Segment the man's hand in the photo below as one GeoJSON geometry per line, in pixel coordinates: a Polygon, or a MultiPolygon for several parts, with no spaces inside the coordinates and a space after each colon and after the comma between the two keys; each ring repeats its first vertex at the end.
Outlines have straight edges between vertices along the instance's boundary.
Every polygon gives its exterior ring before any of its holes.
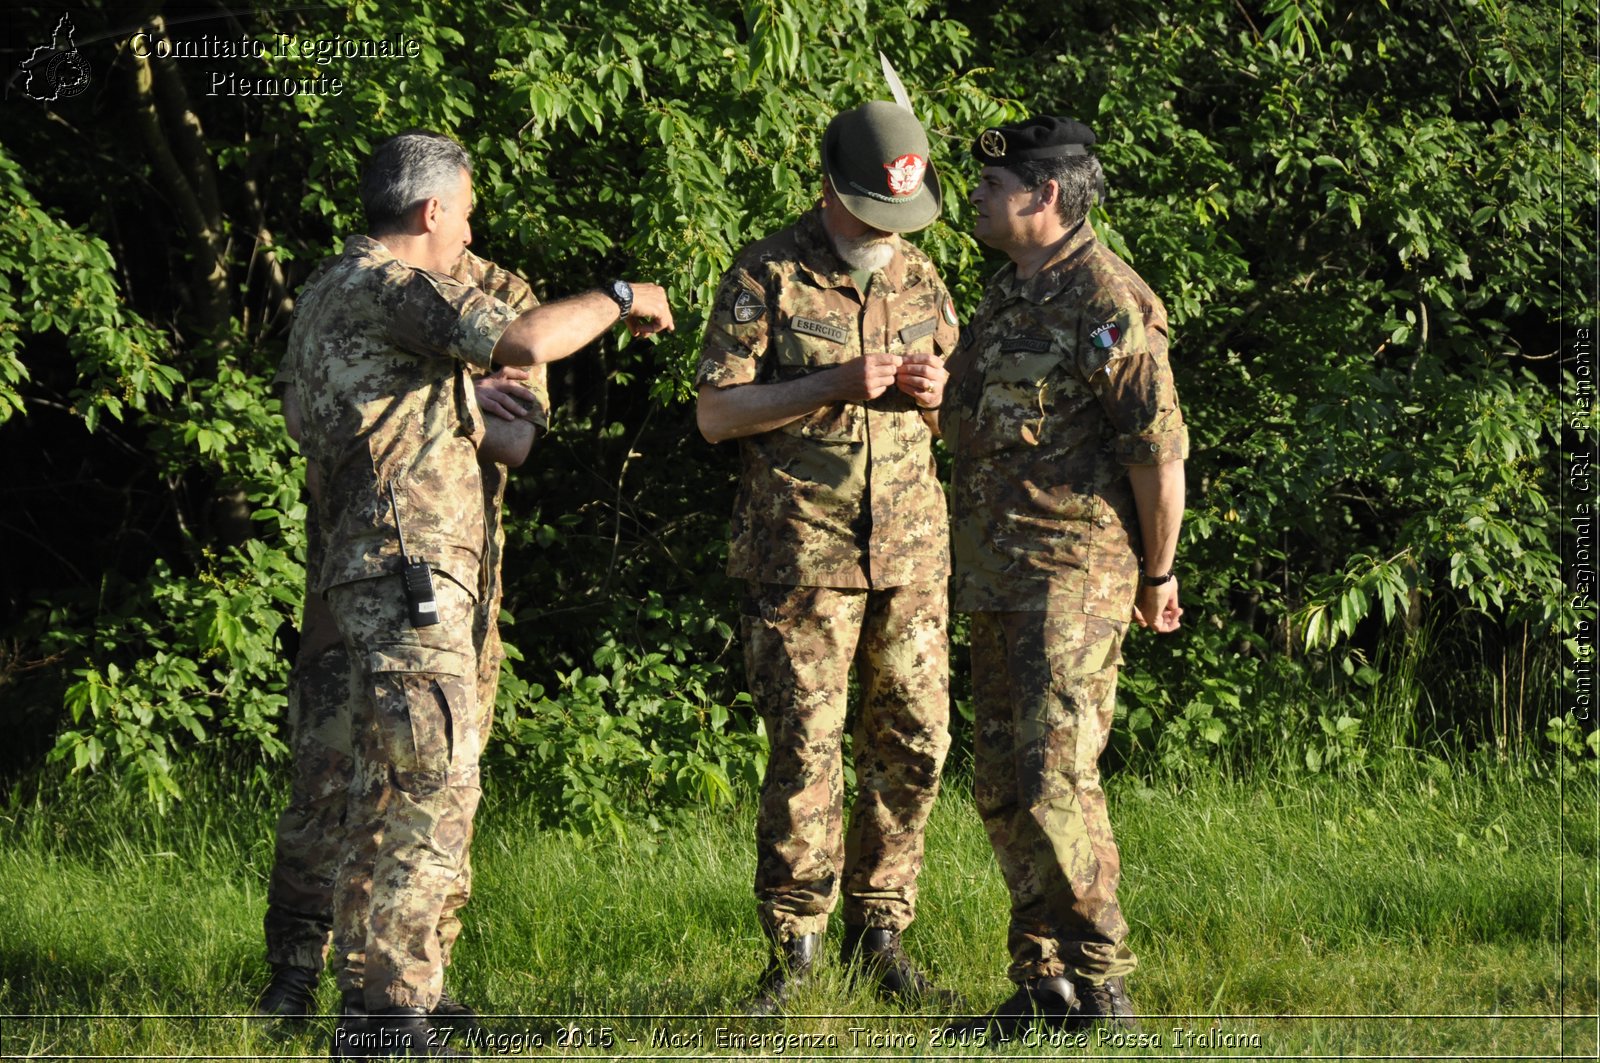
{"type": "Polygon", "coordinates": [[[1157,587],[1141,586],[1136,597],[1133,612],[1133,619],[1140,627],[1160,633],[1168,633],[1178,629],[1183,611],[1179,605],[1178,582],[1175,578],[1157,587]]]}
{"type": "Polygon", "coordinates": [[[895,383],[902,360],[897,356],[876,352],[842,364],[829,371],[834,400],[846,402],[866,402],[877,398],[895,383]]]}
{"type": "Polygon", "coordinates": [[[538,400],[537,394],[518,383],[529,378],[530,372],[523,367],[503,366],[494,373],[476,378],[474,382],[477,403],[482,411],[508,421],[524,417],[538,400]],[[518,400],[529,405],[520,405],[518,400]]]}
{"type": "Polygon", "coordinates": [[[940,407],[949,375],[941,360],[929,354],[911,354],[903,357],[895,377],[895,383],[899,390],[911,397],[920,408],[940,407]]]}
{"type": "Polygon", "coordinates": [[[674,329],[674,320],[665,290],[658,285],[646,283],[631,284],[634,298],[632,308],[628,316],[628,325],[633,338],[641,338],[652,335],[660,331],[670,331],[674,329]]]}

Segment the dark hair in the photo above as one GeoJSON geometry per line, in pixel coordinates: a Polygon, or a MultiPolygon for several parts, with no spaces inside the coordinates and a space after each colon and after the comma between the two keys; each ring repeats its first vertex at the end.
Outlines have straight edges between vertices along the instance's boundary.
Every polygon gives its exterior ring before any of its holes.
{"type": "Polygon", "coordinates": [[[1104,173],[1098,158],[1087,154],[1015,162],[1007,166],[1030,192],[1051,179],[1057,182],[1059,189],[1058,209],[1064,225],[1070,229],[1075,227],[1087,216],[1089,209],[1104,195],[1104,173]]]}
{"type": "Polygon", "coordinates": [[[376,235],[393,231],[400,226],[411,209],[427,199],[446,196],[453,191],[461,173],[471,174],[471,160],[464,148],[448,136],[424,131],[408,131],[385,140],[374,149],[363,171],[360,184],[360,195],[367,219],[368,232],[376,235]]]}

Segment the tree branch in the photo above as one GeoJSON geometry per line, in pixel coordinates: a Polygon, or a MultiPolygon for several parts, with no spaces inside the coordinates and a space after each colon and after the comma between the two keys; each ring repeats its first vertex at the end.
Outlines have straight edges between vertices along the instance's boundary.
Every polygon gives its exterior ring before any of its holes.
{"type": "MultiPolygon", "coordinates": [[[[164,191],[172,198],[185,232],[194,267],[191,289],[193,315],[202,333],[218,335],[230,314],[226,262],[226,235],[211,159],[204,147],[198,119],[188,107],[186,94],[170,63],[153,64],[148,56],[139,56],[128,48],[134,101],[134,120],[164,191]],[[169,139],[164,127],[176,129],[176,136],[169,139]]],[[[150,19],[151,35],[165,38],[164,21],[158,15],[150,19]]]]}

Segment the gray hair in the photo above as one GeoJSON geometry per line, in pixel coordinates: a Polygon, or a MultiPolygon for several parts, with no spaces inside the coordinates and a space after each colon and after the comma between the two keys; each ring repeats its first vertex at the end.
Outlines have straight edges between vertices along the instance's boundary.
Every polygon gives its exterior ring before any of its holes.
{"type": "Polygon", "coordinates": [[[1069,229],[1075,228],[1087,215],[1090,209],[1104,195],[1104,175],[1100,161],[1094,155],[1084,154],[1015,162],[1008,167],[1030,192],[1050,180],[1056,180],[1059,189],[1058,208],[1062,222],[1069,229]]]}
{"type": "Polygon", "coordinates": [[[375,235],[394,231],[402,226],[406,215],[421,202],[431,198],[441,198],[453,192],[462,172],[471,175],[471,160],[464,148],[450,137],[426,131],[408,131],[385,140],[375,148],[363,171],[360,184],[360,196],[367,217],[368,232],[375,235]]]}

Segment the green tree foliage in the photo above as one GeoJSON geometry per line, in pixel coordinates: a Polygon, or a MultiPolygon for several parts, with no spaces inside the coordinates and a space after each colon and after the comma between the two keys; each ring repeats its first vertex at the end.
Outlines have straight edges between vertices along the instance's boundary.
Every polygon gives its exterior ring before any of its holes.
{"type": "MultiPolygon", "coordinates": [[[[529,8],[493,0],[391,5],[355,0],[340,8],[156,14],[135,26],[109,5],[76,19],[99,91],[48,105],[8,99],[0,176],[0,435],[18,467],[19,510],[1,519],[9,555],[38,561],[7,572],[0,696],[24,724],[6,770],[31,773],[47,751],[76,774],[133,782],[161,801],[180,793],[181,766],[205,750],[253,773],[278,753],[285,670],[275,635],[296,613],[303,577],[302,475],[270,389],[296,287],[317,261],[362,227],[355,178],[373,142],[411,126],[451,131],[475,154],[477,251],[522,273],[549,299],[622,275],[666,282],[678,311],[678,334],[654,345],[609,340],[555,371],[556,423],[508,494],[507,641],[512,646],[491,770],[526,790],[554,821],[607,832],[636,810],[726,802],[761,766],[733,629],[737,592],[721,575],[734,460],[697,438],[689,400],[700,329],[718,277],[744,242],[782,226],[816,199],[820,131],[836,109],[885,95],[876,51],[893,58],[930,133],[948,209],[918,241],[939,263],[965,314],[996,264],[969,237],[970,138],[985,125],[1035,109],[1082,116],[1098,131],[1113,195],[1093,221],[1167,300],[1175,324],[1175,363],[1195,446],[1181,579],[1189,617],[1181,637],[1130,640],[1121,751],[1146,769],[1189,770],[1222,752],[1317,770],[1359,770],[1369,750],[1430,739],[1593,748],[1535,717],[1563,666],[1553,634],[1572,619],[1559,594],[1554,347],[1593,260],[1594,87],[1560,65],[1594,27],[1553,6],[1449,0],[1423,8],[1300,0],[975,5],[559,0],[529,8]],[[161,60],[129,45],[141,26],[153,41],[249,36],[264,43],[262,59],[161,60]],[[283,39],[417,42],[409,60],[344,59],[284,50],[283,39]],[[343,94],[211,95],[216,70],[243,80],[341,78],[343,94]]],[[[16,28],[20,40],[48,39],[43,15],[16,28]]]]}

